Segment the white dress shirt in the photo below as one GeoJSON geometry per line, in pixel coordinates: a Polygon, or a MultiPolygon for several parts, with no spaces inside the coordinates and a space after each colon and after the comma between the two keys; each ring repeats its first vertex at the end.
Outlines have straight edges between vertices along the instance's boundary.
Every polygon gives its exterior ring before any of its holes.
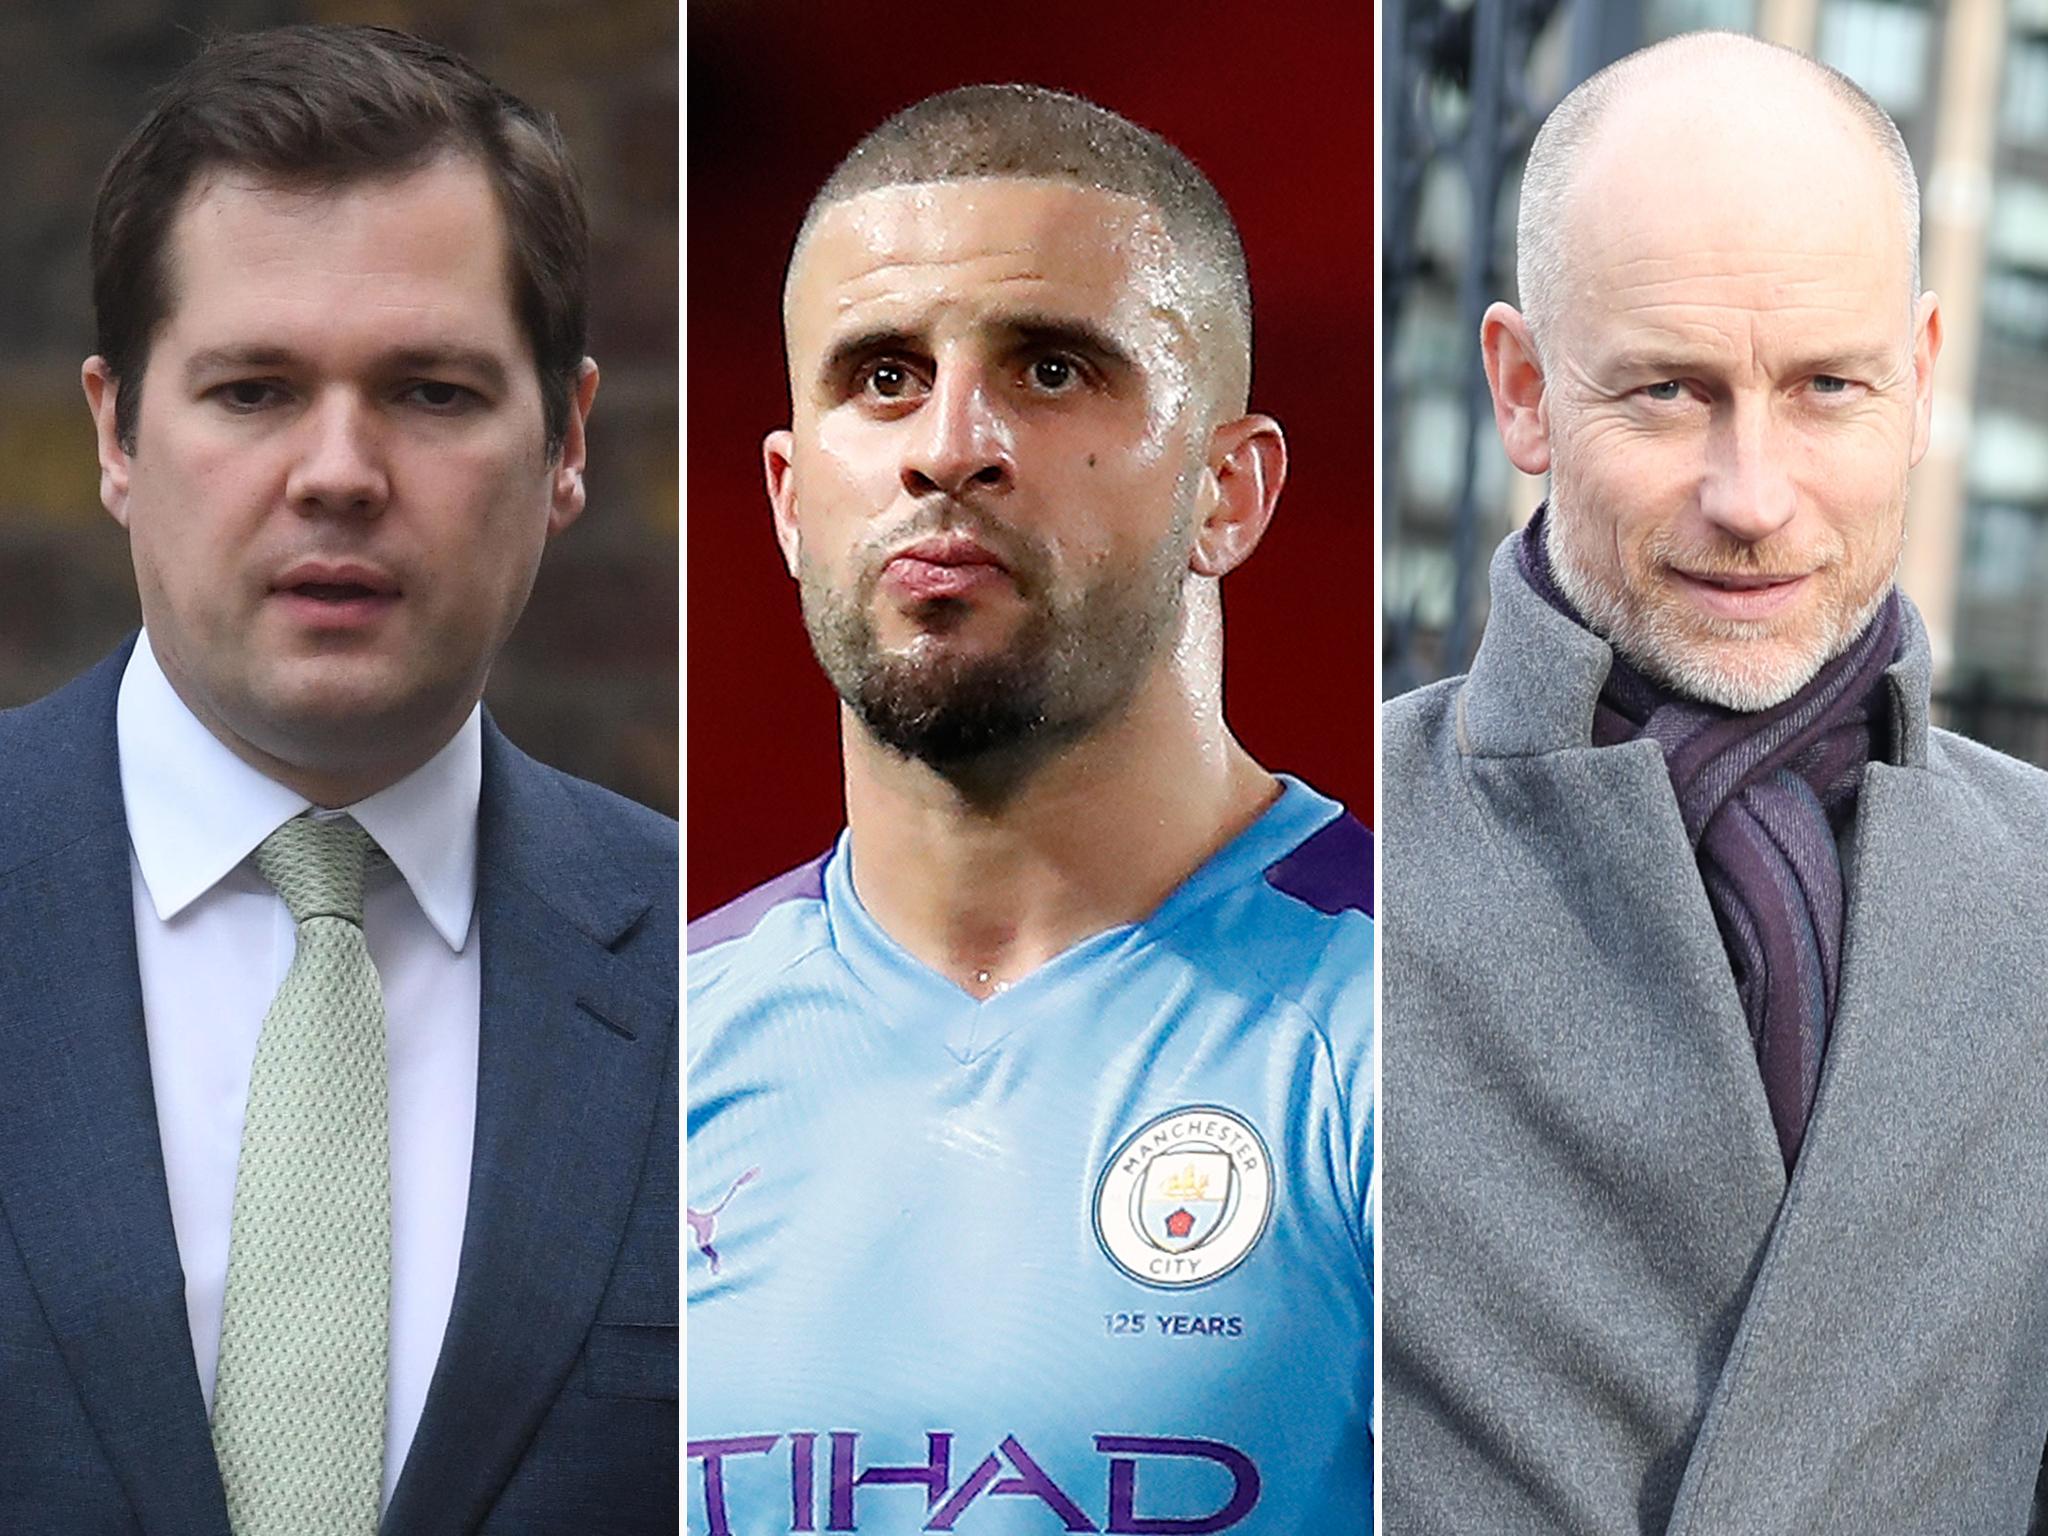
{"type": "MultiPolygon", "coordinates": [[[[310,803],[237,758],[183,705],[158,665],[145,633],[124,672],[117,705],[119,763],[131,849],[138,962],[154,1095],[197,1369],[209,1413],[214,1392],[238,1155],[253,1058],[261,1025],[295,951],[295,927],[282,901],[256,871],[251,855],[264,837],[310,803]]],[[[447,746],[407,778],[347,809],[391,860],[365,889],[364,931],[383,991],[389,1053],[392,1261],[384,1504],[388,1503],[418,1423],[448,1320],[464,1227],[475,1119],[480,979],[475,907],[482,724],[475,710],[447,746]]]]}

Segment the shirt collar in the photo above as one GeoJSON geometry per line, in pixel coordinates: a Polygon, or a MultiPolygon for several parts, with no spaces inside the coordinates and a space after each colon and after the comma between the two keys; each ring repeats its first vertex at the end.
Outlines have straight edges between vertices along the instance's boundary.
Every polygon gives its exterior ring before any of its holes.
{"type": "MultiPolygon", "coordinates": [[[[229,750],[194,716],[164,676],[145,632],[134,648],[120,684],[116,721],[121,783],[130,839],[157,918],[168,922],[234,870],[276,827],[308,808],[308,799],[260,773],[229,750]]],[[[475,901],[482,741],[480,711],[474,708],[454,736],[435,756],[401,780],[347,808],[390,859],[438,936],[455,952],[465,947],[475,901]]]]}

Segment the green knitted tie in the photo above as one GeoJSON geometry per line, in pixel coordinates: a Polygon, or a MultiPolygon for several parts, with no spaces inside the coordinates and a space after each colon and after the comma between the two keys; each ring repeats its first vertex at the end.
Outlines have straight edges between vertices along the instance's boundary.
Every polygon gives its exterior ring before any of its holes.
{"type": "Polygon", "coordinates": [[[276,829],[256,851],[256,866],[284,900],[297,926],[295,956],[263,1024],[253,1065],[238,1167],[212,1430],[235,1536],[374,1536],[382,1485],[390,1268],[387,1042],[380,986],[361,928],[364,873],[374,842],[353,820],[300,817],[276,829]]]}

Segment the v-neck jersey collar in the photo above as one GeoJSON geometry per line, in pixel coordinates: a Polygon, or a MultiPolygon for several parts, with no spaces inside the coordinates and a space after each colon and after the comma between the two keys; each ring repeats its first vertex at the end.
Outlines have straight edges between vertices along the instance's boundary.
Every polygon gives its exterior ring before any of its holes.
{"type": "Polygon", "coordinates": [[[1042,1008],[1095,967],[1120,954],[1132,954],[1153,943],[1220,894],[1256,878],[1342,812],[1342,807],[1291,776],[1280,774],[1281,794],[1245,829],[1210,856],[1144,920],[1112,926],[1081,939],[1023,977],[982,1000],[915,957],[884,930],[862,903],[853,883],[850,832],[843,832],[824,868],[824,908],[834,951],[855,977],[880,1002],[885,1025],[911,1029],[924,1039],[942,1039],[953,1056],[965,1063],[1042,1008]]]}

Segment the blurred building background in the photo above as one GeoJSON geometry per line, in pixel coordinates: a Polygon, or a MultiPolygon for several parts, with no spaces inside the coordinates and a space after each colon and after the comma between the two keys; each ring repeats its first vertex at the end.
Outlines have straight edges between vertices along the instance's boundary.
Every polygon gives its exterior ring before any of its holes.
{"type": "Polygon", "coordinates": [[[1519,169],[1538,123],[1566,90],[1624,53],[1677,33],[1706,27],[1742,31],[1809,52],[1858,81],[1897,121],[1923,182],[1923,282],[1940,295],[1945,326],[1930,450],[1913,477],[1901,584],[1926,617],[1937,667],[1937,712],[1947,725],[2048,764],[2048,0],[1386,0],[1383,15],[1383,691],[1387,696],[1466,668],[1485,622],[1485,564],[1498,540],[1532,512],[1544,489],[1509,466],[1496,440],[1476,343],[1481,313],[1492,298],[1514,298],[1513,232],[1519,169]]]}
{"type": "Polygon", "coordinates": [[[291,22],[369,22],[400,26],[454,47],[502,86],[559,118],[577,156],[594,220],[592,347],[604,374],[590,430],[589,510],[549,552],[531,605],[494,677],[488,701],[508,735],[539,757],[673,813],[677,807],[677,6],[671,0],[83,0],[0,6],[0,55],[9,61],[0,101],[0,295],[0,639],[0,707],[40,696],[98,660],[139,621],[124,537],[98,504],[93,437],[78,378],[93,339],[86,243],[94,188],[109,155],[146,110],[150,94],[212,34],[291,22]]]}

